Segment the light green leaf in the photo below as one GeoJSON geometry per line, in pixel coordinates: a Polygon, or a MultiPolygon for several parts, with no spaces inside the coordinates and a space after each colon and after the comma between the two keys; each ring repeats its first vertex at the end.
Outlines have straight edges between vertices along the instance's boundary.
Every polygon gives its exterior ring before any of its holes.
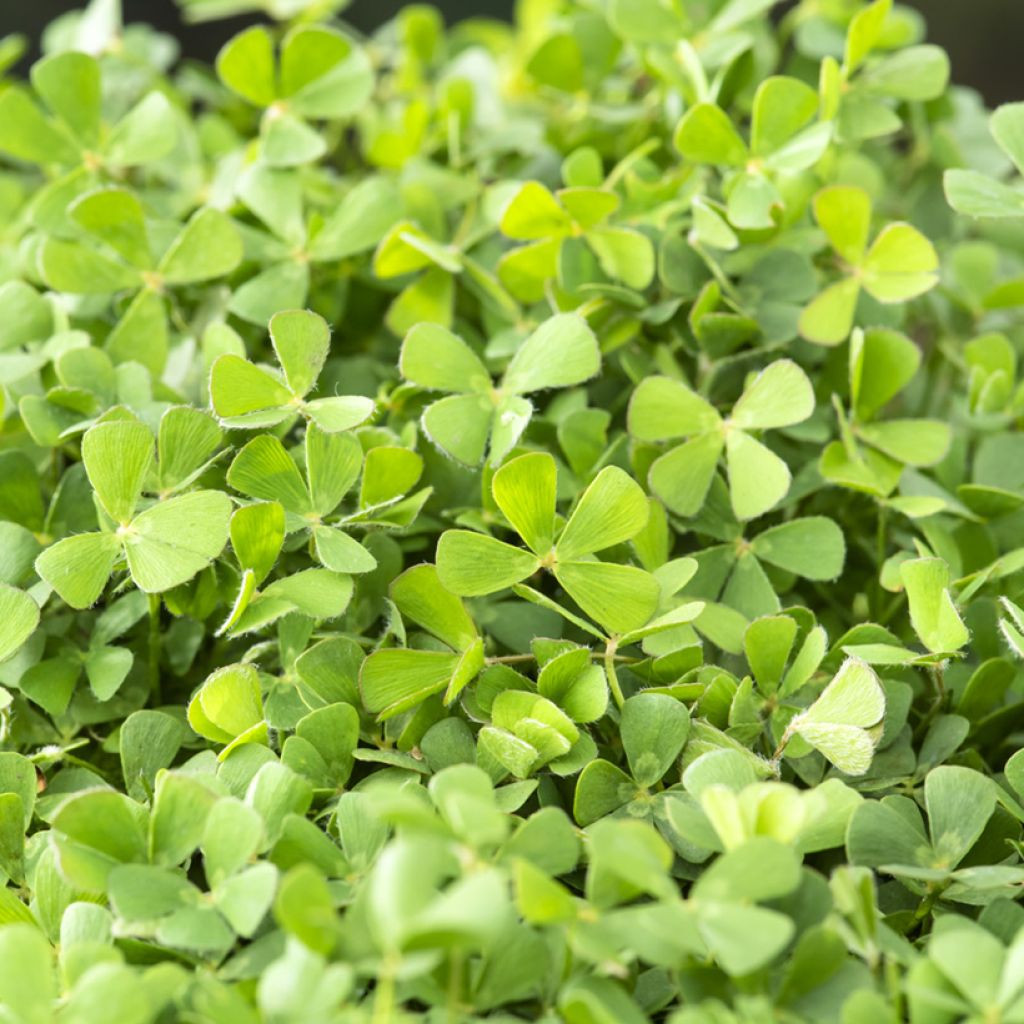
{"type": "Polygon", "coordinates": [[[492,494],[499,508],[530,549],[543,558],[550,550],[553,542],[557,475],[554,459],[546,453],[531,453],[511,460],[496,472],[492,480],[492,494]]]}
{"type": "Polygon", "coordinates": [[[733,430],[727,435],[726,452],[731,504],[736,517],[741,520],[753,519],[765,513],[785,497],[790,485],[791,475],[787,465],[782,459],[760,442],[740,430],[733,430]]]}
{"type": "Polygon", "coordinates": [[[87,194],[75,202],[68,212],[73,221],[119,254],[132,265],[142,270],[151,269],[152,255],[144,221],[142,205],[134,193],[122,188],[102,188],[87,194]]]}
{"type": "Polygon", "coordinates": [[[584,612],[606,629],[616,633],[626,633],[640,628],[652,617],[661,597],[660,586],[652,575],[636,567],[595,561],[562,561],[557,563],[554,572],[559,582],[584,612]]]}
{"type": "Polygon", "coordinates": [[[926,648],[933,653],[947,653],[957,651],[969,641],[970,635],[959,614],[949,590],[950,576],[948,564],[942,558],[920,558],[902,562],[898,570],[906,592],[912,625],[917,635],[926,648]]]}
{"type": "Polygon", "coordinates": [[[132,579],[140,589],[148,593],[162,592],[184,583],[208,565],[223,549],[227,541],[232,506],[229,498],[220,491],[196,491],[165,500],[140,513],[132,522],[125,538],[125,553],[132,579]]]}
{"type": "Polygon", "coordinates": [[[649,483],[652,490],[673,511],[682,516],[692,516],[697,514],[703,505],[725,443],[718,432],[695,437],[663,455],[652,464],[649,474],[649,483]]]}
{"type": "Polygon", "coordinates": [[[437,547],[437,572],[442,585],[454,594],[465,596],[477,596],[498,591],[526,579],[540,567],[540,561],[535,555],[486,535],[466,530],[449,530],[442,534],[437,547]]]}
{"type": "Polygon", "coordinates": [[[115,534],[101,533],[85,533],[65,538],[45,549],[36,560],[35,567],[38,574],[73,608],[84,609],[94,604],[100,596],[121,550],[121,545],[115,534]]]}
{"type": "Polygon", "coordinates": [[[667,377],[651,376],[643,378],[634,391],[629,405],[628,418],[629,432],[638,439],[651,442],[690,436],[716,430],[721,426],[721,418],[712,406],[683,383],[667,377]]]}
{"type": "Polygon", "coordinates": [[[35,601],[26,593],[6,584],[0,584],[0,620],[3,624],[0,634],[0,663],[16,652],[34,631],[39,622],[39,609],[35,601]]]}
{"type": "Polygon", "coordinates": [[[677,127],[673,138],[674,144],[684,158],[692,162],[739,167],[745,164],[749,156],[746,144],[739,135],[727,114],[717,105],[710,103],[699,103],[691,108],[684,116],[677,127]]]}
{"type": "Polygon", "coordinates": [[[491,386],[491,378],[483,364],[465,342],[440,325],[431,323],[421,323],[412,328],[405,337],[399,358],[399,368],[404,378],[421,387],[459,394],[486,392],[491,386]]]}
{"type": "Polygon", "coordinates": [[[283,370],[287,384],[293,394],[301,397],[309,392],[318,378],[330,348],[330,330],[325,320],[317,314],[304,310],[289,310],[277,313],[270,319],[269,331],[273,348],[283,370]]]}
{"type": "Polygon", "coordinates": [[[214,410],[221,418],[232,418],[263,410],[276,409],[289,403],[292,399],[292,393],[274,376],[233,353],[225,353],[216,359],[211,367],[210,394],[214,410]]]}
{"type": "Polygon", "coordinates": [[[253,26],[232,38],[221,50],[216,59],[216,69],[221,80],[233,91],[256,106],[265,107],[273,103],[276,97],[273,41],[267,29],[261,26],[253,26]]]}
{"type": "Polygon", "coordinates": [[[228,471],[227,480],[231,487],[252,497],[267,501],[279,501],[286,510],[297,515],[305,515],[311,511],[311,498],[305,482],[294,461],[277,438],[266,434],[256,437],[243,447],[233,461],[228,471]]]}
{"type": "Polygon", "coordinates": [[[801,422],[811,416],[814,410],[814,395],[812,385],[805,372],[795,363],[789,360],[778,360],[762,370],[745,390],[734,407],[729,422],[742,429],[767,429],[783,427],[801,422]]]}
{"type": "Polygon", "coordinates": [[[582,383],[599,373],[601,363],[599,347],[595,336],[585,320],[576,313],[561,313],[543,322],[522,344],[516,352],[502,379],[502,390],[518,395],[544,389],[568,387],[582,383]]]}
{"type": "Polygon", "coordinates": [[[126,524],[131,518],[142,490],[142,485],[153,464],[155,441],[149,429],[135,420],[116,420],[108,423],[99,423],[87,430],[82,440],[82,460],[85,464],[85,470],[101,504],[115,522],[126,524]]]}
{"type": "Polygon", "coordinates": [[[171,285],[189,284],[224,276],[234,270],[240,262],[243,254],[241,237],[230,218],[222,212],[211,207],[205,207],[196,212],[171,244],[160,263],[158,270],[164,281],[171,285]]]}
{"type": "Polygon", "coordinates": [[[453,395],[442,399],[427,407],[422,418],[423,429],[433,444],[448,455],[467,466],[478,466],[483,459],[490,434],[493,410],[489,399],[475,393],[462,395],[453,395]]]}
{"type": "Polygon", "coordinates": [[[836,185],[821,190],[814,196],[813,205],[816,220],[824,231],[834,249],[853,267],[860,266],[865,256],[871,217],[871,199],[864,189],[852,186],[836,185]]]}
{"type": "Polygon", "coordinates": [[[556,554],[559,561],[570,561],[625,541],[639,533],[647,523],[649,511],[646,495],[635,481],[618,467],[608,466],[602,470],[584,492],[574,509],[556,545],[556,554]]]}
{"type": "Polygon", "coordinates": [[[428,564],[420,564],[409,569],[394,579],[390,589],[392,599],[402,614],[425,629],[457,651],[464,651],[478,639],[476,627],[461,601],[442,585],[435,566],[428,564]]]}
{"type": "Polygon", "coordinates": [[[553,236],[564,236],[570,232],[572,225],[571,219],[549,190],[537,181],[528,181],[522,185],[509,201],[502,214],[499,226],[503,234],[510,238],[527,241],[539,240],[553,236]]]}

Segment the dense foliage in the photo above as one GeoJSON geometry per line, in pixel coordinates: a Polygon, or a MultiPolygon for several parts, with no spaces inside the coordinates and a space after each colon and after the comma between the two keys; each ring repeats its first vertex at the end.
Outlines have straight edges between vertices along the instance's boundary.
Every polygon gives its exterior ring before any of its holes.
{"type": "Polygon", "coordinates": [[[521,0],[515,26],[474,20],[446,30],[432,8],[412,4],[370,39],[345,29],[341,0],[180,0],[194,19],[258,10],[271,19],[232,38],[212,69],[178,63],[173,39],[120,21],[119,0],[99,0],[51,25],[26,82],[13,75],[21,42],[0,42],[0,904],[0,1020],[14,1024],[564,1021],[570,1024],[1024,1021],[1024,675],[1024,440],[1017,356],[1024,341],[1024,103],[989,114],[973,92],[948,86],[948,63],[913,12],[884,0],[805,0],[778,12],[772,0],[521,0]]]}

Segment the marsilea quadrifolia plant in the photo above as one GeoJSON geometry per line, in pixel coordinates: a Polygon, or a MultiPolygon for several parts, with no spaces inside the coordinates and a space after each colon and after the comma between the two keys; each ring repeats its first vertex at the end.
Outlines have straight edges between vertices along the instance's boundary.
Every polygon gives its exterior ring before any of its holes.
{"type": "Polygon", "coordinates": [[[7,1024],[355,1024],[543,1021],[571,1024],[1022,1023],[1024,1015],[1024,439],[1019,357],[1024,338],[1024,104],[988,113],[975,93],[948,86],[948,63],[912,10],[881,0],[525,0],[513,25],[474,19],[447,29],[432,8],[411,4],[369,39],[345,27],[344,0],[179,0],[192,20],[256,11],[268,22],[235,35],[210,69],[178,61],[173,39],[121,21],[118,0],[96,0],[47,29],[40,59],[19,79],[20,40],[0,42],[0,1020],[7,1024]]]}

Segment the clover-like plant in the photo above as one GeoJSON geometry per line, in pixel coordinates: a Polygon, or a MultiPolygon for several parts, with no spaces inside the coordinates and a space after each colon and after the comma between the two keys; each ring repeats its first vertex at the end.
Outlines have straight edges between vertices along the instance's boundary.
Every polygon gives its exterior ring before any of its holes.
{"type": "Polygon", "coordinates": [[[648,377],[636,388],[630,403],[628,419],[629,433],[639,441],[653,443],[685,438],[685,442],[660,455],[650,466],[648,478],[652,490],[679,516],[695,516],[703,505],[721,456],[725,454],[732,510],[739,520],[756,519],[780,502],[789,489],[791,476],[785,462],[752,434],[759,431],[786,427],[805,421],[815,410],[812,384],[798,365],[786,359],[770,364],[750,382],[726,419],[709,402],[681,381],[666,377],[648,377]]]}
{"type": "Polygon", "coordinates": [[[679,122],[674,137],[674,145],[688,161],[728,168],[731,175],[726,184],[728,198],[726,210],[730,223],[738,229],[762,229],[774,227],[773,208],[782,205],[782,198],[773,180],[776,174],[788,174],[801,171],[817,162],[828,147],[833,125],[826,121],[813,122],[820,111],[817,91],[798,79],[785,76],[772,76],[760,83],[754,96],[749,146],[743,139],[726,113],[714,103],[704,102],[693,105],[679,122]]]}
{"type": "Polygon", "coordinates": [[[326,152],[327,144],[309,121],[349,117],[360,109],[372,92],[372,77],[366,53],[343,34],[325,26],[299,25],[285,36],[281,44],[279,57],[275,58],[275,41],[268,29],[257,25],[232,38],[217,56],[217,72],[224,84],[241,98],[264,111],[261,122],[260,151],[262,159],[271,166],[296,166],[314,161],[326,152]]]}
{"type": "Polygon", "coordinates": [[[178,137],[178,120],[168,97],[157,88],[150,91],[112,125],[104,121],[102,64],[94,57],[82,52],[64,51],[50,56],[32,66],[31,79],[35,94],[49,109],[44,113],[27,90],[19,86],[5,89],[0,99],[0,151],[23,160],[49,167],[59,167],[63,173],[41,190],[34,202],[33,217],[36,223],[50,228],[65,226],[66,207],[79,196],[105,181],[115,180],[130,168],[147,165],[164,157],[172,150],[178,137]]]}
{"type": "Polygon", "coordinates": [[[155,459],[155,441],[148,427],[132,419],[113,419],[93,426],[82,438],[82,456],[104,529],[67,537],[48,547],[39,555],[35,566],[41,578],[73,608],[86,608],[97,601],[118,561],[123,558],[134,584],[145,593],[160,593],[186,582],[219,555],[227,540],[231,504],[224,492],[200,489],[161,500],[138,511],[140,499],[155,459]]]}
{"type": "Polygon", "coordinates": [[[850,407],[848,413],[834,400],[839,423],[839,439],[830,443],[822,453],[819,465],[823,477],[839,484],[885,497],[897,486],[904,466],[930,466],[940,461],[949,449],[952,437],[949,425],[939,420],[920,418],[879,419],[878,414],[913,380],[921,361],[920,349],[912,340],[900,332],[884,329],[855,329],[850,339],[849,362],[850,407]]]}
{"type": "Polygon", "coordinates": [[[608,220],[620,209],[621,201],[617,192],[597,184],[567,186],[554,195],[539,181],[528,181],[517,190],[503,210],[499,226],[503,234],[512,239],[529,243],[504,254],[497,271],[504,285],[522,301],[538,301],[543,295],[544,281],[557,277],[566,289],[600,287],[587,263],[595,264],[608,279],[640,292],[650,284],[655,268],[655,254],[647,236],[632,228],[609,224],[608,220]],[[581,273],[580,264],[588,270],[581,273]]]}
{"type": "Polygon", "coordinates": [[[323,318],[309,311],[289,310],[277,313],[271,320],[269,329],[272,347],[283,372],[283,378],[275,372],[252,363],[241,356],[231,353],[220,355],[213,363],[210,375],[211,402],[223,425],[233,429],[252,429],[277,425],[300,415],[330,433],[348,430],[366,421],[374,412],[375,402],[362,396],[333,396],[307,400],[306,396],[315,386],[330,349],[330,330],[323,318]]]}
{"type": "MultiPolygon", "coordinates": [[[[950,205],[960,213],[977,218],[1019,218],[1024,216],[1024,197],[1019,189],[1019,181],[1009,184],[999,179],[975,170],[954,167],[944,173],[945,192],[950,205]]],[[[1012,103],[1000,106],[992,113],[988,123],[990,133],[1000,149],[1012,163],[1018,175],[1024,174],[1024,103],[1012,103]]]]}
{"type": "Polygon", "coordinates": [[[649,512],[646,498],[636,483],[617,467],[605,467],[582,494],[562,529],[556,529],[557,468],[553,458],[545,453],[531,453],[512,459],[494,474],[491,493],[499,509],[527,547],[517,547],[486,534],[467,530],[450,530],[441,535],[436,553],[440,582],[455,594],[478,597],[522,583],[540,569],[548,570],[583,611],[607,629],[620,634],[641,628],[652,617],[661,595],[655,577],[634,566],[596,560],[592,555],[633,538],[645,525],[649,512]]]}
{"type": "Polygon", "coordinates": [[[391,584],[391,597],[403,617],[420,626],[451,650],[404,648],[381,649],[372,653],[363,664],[359,682],[364,706],[383,720],[417,705],[433,694],[444,691],[443,703],[450,704],[477,674],[484,665],[483,642],[462,602],[440,583],[436,567],[428,563],[410,568],[391,584]]]}
{"type": "Polygon", "coordinates": [[[821,753],[838,769],[848,775],[863,775],[870,768],[876,745],[882,734],[886,705],[885,694],[876,675],[869,665],[857,658],[849,657],[818,698],[805,710],[793,717],[787,725],[775,755],[780,757],[792,737],[798,736],[821,753]]]}
{"type": "Polygon", "coordinates": [[[800,318],[800,333],[808,340],[824,345],[836,345],[847,339],[854,324],[857,302],[863,288],[873,299],[884,304],[902,303],[928,291],[937,283],[938,257],[931,242],[912,225],[900,222],[887,224],[869,244],[872,215],[872,200],[865,190],[856,186],[834,185],[815,194],[813,205],[816,220],[839,259],[844,278],[828,286],[805,309],[800,318]]]}
{"type": "Polygon", "coordinates": [[[521,343],[497,386],[478,355],[460,338],[436,324],[416,325],[405,338],[398,365],[406,381],[426,389],[450,393],[427,407],[421,420],[426,434],[442,451],[466,465],[477,466],[487,453],[490,463],[499,465],[519,439],[531,419],[533,408],[526,395],[546,389],[571,387],[589,380],[600,370],[600,354],[595,336],[583,319],[575,314],[560,314],[545,321],[521,343]]]}
{"type": "Polygon", "coordinates": [[[242,258],[242,242],[230,218],[210,206],[196,212],[157,260],[147,228],[142,204],[134,193],[122,188],[105,188],[82,195],[68,210],[69,221],[84,235],[83,240],[48,237],[38,253],[40,271],[49,286],[57,291],[75,294],[134,292],[132,299],[107,339],[106,347],[116,362],[135,361],[160,374],[167,358],[168,330],[164,293],[166,288],[193,284],[224,276],[234,270],[242,258]]]}

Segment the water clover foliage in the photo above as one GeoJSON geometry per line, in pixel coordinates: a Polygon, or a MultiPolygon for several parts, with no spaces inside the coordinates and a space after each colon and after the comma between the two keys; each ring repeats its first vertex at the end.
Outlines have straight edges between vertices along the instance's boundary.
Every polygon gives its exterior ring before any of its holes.
{"type": "Polygon", "coordinates": [[[254,14],[209,67],[178,61],[176,40],[143,25],[124,25],[119,0],[94,0],[49,27],[25,76],[20,39],[0,40],[0,1015],[16,1024],[401,1022],[941,1022],[1021,1019],[1024,871],[1024,462],[1020,311],[1024,303],[1021,103],[989,113],[976,93],[949,84],[949,63],[917,12],[890,0],[525,3],[509,25],[475,19],[449,27],[432,7],[409,3],[369,35],[345,23],[345,0],[178,0],[190,21],[254,14]]]}
{"type": "Polygon", "coordinates": [[[545,389],[581,384],[599,373],[600,355],[596,339],[585,320],[574,314],[559,314],[545,321],[523,341],[506,369],[497,388],[482,361],[463,340],[437,324],[418,323],[405,337],[398,362],[404,379],[422,388],[450,392],[449,396],[432,403],[424,411],[421,426],[436,446],[453,458],[471,467],[480,463],[487,452],[491,464],[499,464],[517,442],[529,422],[534,407],[524,395],[545,389]]]}

